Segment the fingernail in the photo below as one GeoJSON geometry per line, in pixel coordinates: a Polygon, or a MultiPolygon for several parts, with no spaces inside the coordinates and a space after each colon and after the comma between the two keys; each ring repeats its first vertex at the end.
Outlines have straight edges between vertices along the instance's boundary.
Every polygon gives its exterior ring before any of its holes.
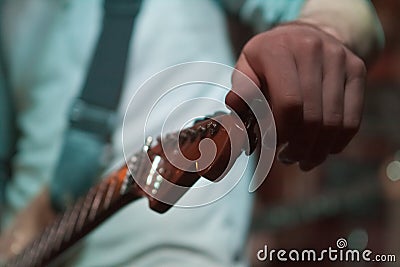
{"type": "Polygon", "coordinates": [[[293,164],[297,162],[294,158],[289,155],[288,148],[288,144],[286,143],[280,148],[278,154],[277,159],[284,164],[289,164],[287,165],[293,164]]]}

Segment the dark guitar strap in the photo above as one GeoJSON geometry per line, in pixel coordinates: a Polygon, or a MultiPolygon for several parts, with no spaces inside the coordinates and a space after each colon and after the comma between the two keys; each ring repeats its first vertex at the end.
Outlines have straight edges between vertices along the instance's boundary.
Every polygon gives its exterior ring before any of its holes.
{"type": "Polygon", "coordinates": [[[69,127],[66,132],[62,151],[50,187],[51,200],[55,210],[61,211],[74,202],[78,197],[82,195],[92,186],[100,172],[104,170],[107,152],[116,123],[116,115],[123,86],[126,66],[134,23],[140,8],[142,0],[104,0],[104,13],[102,29],[81,93],[72,106],[69,121],[69,127]]]}
{"type": "MultiPolygon", "coordinates": [[[[13,99],[8,83],[6,66],[4,63],[4,52],[2,46],[2,39],[0,35],[0,218],[1,218],[5,202],[5,189],[6,183],[11,176],[11,161],[15,153],[17,130],[15,123],[15,116],[13,99]]],[[[2,3],[0,0],[0,8],[2,3]]]]}

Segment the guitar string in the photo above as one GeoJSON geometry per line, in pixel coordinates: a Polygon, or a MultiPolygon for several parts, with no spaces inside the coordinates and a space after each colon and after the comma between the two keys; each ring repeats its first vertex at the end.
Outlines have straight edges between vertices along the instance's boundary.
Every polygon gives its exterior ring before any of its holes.
{"type": "Polygon", "coordinates": [[[85,198],[79,201],[71,208],[66,211],[62,217],[60,216],[57,222],[46,228],[41,237],[33,242],[32,245],[27,248],[14,263],[17,266],[40,266],[48,260],[51,260],[53,254],[59,254],[64,244],[68,242],[75,233],[79,233],[85,225],[87,225],[96,220],[100,211],[105,211],[110,207],[116,192],[118,191],[120,178],[118,176],[115,172],[112,176],[105,180],[96,187],[92,188],[86,196],[85,198]],[[104,204],[102,209],[98,209],[103,201],[104,204]],[[30,263],[26,262],[30,259],[30,263]],[[63,235],[62,233],[67,233],[63,235]]]}

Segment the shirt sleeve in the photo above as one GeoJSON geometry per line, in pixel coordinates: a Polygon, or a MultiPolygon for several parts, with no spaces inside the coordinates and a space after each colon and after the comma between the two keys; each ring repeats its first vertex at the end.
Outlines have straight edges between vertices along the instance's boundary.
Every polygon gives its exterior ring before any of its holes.
{"type": "MultiPolygon", "coordinates": [[[[304,5],[307,0],[233,0],[219,0],[222,6],[229,12],[239,16],[242,21],[252,26],[255,31],[258,32],[264,31],[278,24],[288,22],[298,18],[304,5]]],[[[384,45],[384,33],[382,27],[376,14],[375,9],[371,1],[372,0],[365,0],[370,7],[376,19],[375,22],[375,26],[378,33],[379,45],[382,49],[384,45]]]]}
{"type": "Polygon", "coordinates": [[[368,3],[373,13],[375,20],[375,29],[377,33],[378,43],[379,49],[383,49],[385,45],[385,36],[383,28],[381,23],[377,14],[374,6],[371,0],[366,0],[368,3]]]}
{"type": "Polygon", "coordinates": [[[296,19],[299,15],[306,0],[242,0],[236,1],[224,0],[220,0],[221,4],[227,11],[236,15],[244,22],[253,27],[256,32],[260,32],[268,29],[278,24],[290,21],[296,19]]]}
{"type": "MultiPolygon", "coordinates": [[[[0,125],[0,213],[1,211],[1,206],[5,196],[3,196],[6,179],[8,179],[10,174],[10,162],[15,150],[15,141],[16,133],[13,103],[11,95],[5,79],[3,63],[3,58],[0,58],[0,125]]],[[[0,51],[2,51],[1,46],[0,51]]]]}

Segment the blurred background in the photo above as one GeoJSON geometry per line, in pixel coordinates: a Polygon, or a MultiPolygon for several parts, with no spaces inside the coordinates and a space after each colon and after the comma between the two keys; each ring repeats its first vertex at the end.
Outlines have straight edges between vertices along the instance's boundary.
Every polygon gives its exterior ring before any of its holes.
{"type": "MultiPolygon", "coordinates": [[[[301,173],[295,165],[288,168],[276,163],[263,187],[258,191],[251,229],[251,235],[248,246],[248,254],[254,266],[400,266],[400,179],[400,154],[400,0],[374,0],[375,5],[386,35],[386,48],[369,71],[364,121],[361,130],[351,144],[343,153],[332,157],[320,167],[312,172],[301,173]],[[369,248],[375,254],[396,254],[397,263],[319,263],[295,263],[261,262],[257,260],[257,252],[266,245],[271,249],[312,249],[321,250],[329,247],[336,248],[336,241],[340,238],[346,238],[349,248],[362,249],[369,248]]],[[[243,42],[234,34],[233,40],[240,46],[243,42]]],[[[232,22],[233,27],[239,26],[232,22]]]]}

